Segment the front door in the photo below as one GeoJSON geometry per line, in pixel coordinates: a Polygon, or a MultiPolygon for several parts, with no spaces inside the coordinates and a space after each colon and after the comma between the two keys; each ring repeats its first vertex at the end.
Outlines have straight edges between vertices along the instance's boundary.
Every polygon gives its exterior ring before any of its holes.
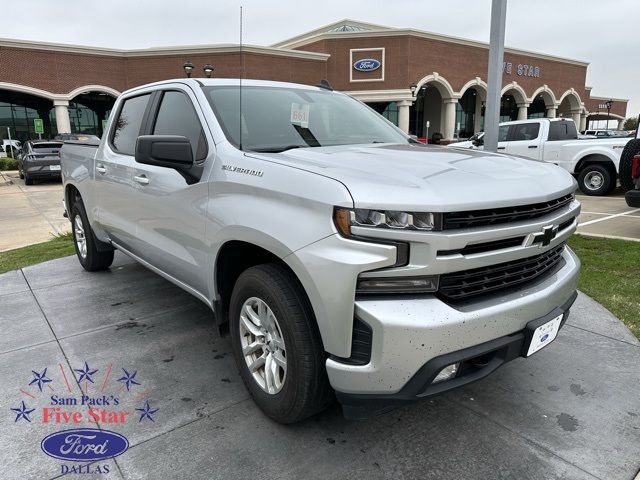
{"type": "MultiPolygon", "coordinates": [[[[132,207],[137,229],[135,253],[153,265],[201,293],[206,292],[208,276],[212,274],[204,269],[209,251],[205,244],[205,216],[208,197],[208,183],[204,179],[182,174],[171,168],[136,163],[133,171],[134,201],[132,207]]],[[[187,137],[190,141],[194,158],[200,167],[214,160],[213,140],[208,140],[202,116],[192,92],[182,86],[159,92],[160,99],[150,116],[148,133],[158,135],[175,135],[187,137]]]]}

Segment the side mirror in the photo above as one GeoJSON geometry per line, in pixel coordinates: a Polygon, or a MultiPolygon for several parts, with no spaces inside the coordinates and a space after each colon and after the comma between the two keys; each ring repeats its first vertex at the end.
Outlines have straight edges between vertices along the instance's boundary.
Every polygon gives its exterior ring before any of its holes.
{"type": "Polygon", "coordinates": [[[477,147],[482,146],[484,142],[483,143],[483,139],[476,139],[472,142],[475,147],[477,147]]]}
{"type": "Polygon", "coordinates": [[[189,140],[183,136],[161,135],[144,135],[138,137],[136,145],[135,155],[135,159],[138,163],[158,166],[172,168],[179,170],[189,170],[193,165],[194,161],[193,154],[189,140]]]}

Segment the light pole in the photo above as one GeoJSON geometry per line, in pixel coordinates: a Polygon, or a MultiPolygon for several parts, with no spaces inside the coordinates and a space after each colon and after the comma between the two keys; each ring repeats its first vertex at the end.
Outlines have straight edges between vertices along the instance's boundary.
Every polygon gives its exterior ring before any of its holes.
{"type": "Polygon", "coordinates": [[[418,89],[417,84],[413,83],[410,85],[410,89],[413,99],[414,103],[415,115],[414,132],[417,138],[418,134],[418,96],[420,92],[424,92],[428,85],[423,85],[418,89]]]}
{"type": "Polygon", "coordinates": [[[499,126],[500,104],[501,104],[502,70],[503,64],[505,31],[507,0],[492,0],[490,38],[490,44],[488,62],[488,73],[487,77],[488,87],[484,131],[484,150],[492,152],[497,152],[499,126]]]}
{"type": "Polygon", "coordinates": [[[610,111],[614,102],[612,101],[614,100],[610,99],[605,103],[607,110],[607,119],[606,128],[608,131],[609,127],[610,111]]]}
{"type": "Polygon", "coordinates": [[[414,133],[417,138],[417,124],[418,118],[417,101],[417,97],[416,93],[417,89],[417,84],[413,82],[410,86],[410,89],[414,104],[415,117],[414,128],[414,133]]]}

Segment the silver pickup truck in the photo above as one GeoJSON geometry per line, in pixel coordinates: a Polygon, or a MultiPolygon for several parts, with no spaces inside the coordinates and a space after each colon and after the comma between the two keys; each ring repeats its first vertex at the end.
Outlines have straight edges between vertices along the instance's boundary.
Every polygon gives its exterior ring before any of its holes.
{"type": "Polygon", "coordinates": [[[580,206],[573,196],[577,184],[570,174],[556,165],[506,155],[421,145],[363,104],[324,85],[317,87],[261,81],[224,79],[181,79],[141,86],[121,94],[113,108],[108,128],[98,146],[66,143],[62,150],[62,171],[66,206],[80,263],[89,271],[109,268],[117,248],[209,305],[222,332],[228,331],[239,371],[254,400],[267,415],[282,423],[296,422],[321,410],[337,396],[346,416],[354,418],[382,412],[396,404],[436,394],[484,377],[506,362],[533,354],[554,340],[575,298],[579,261],[565,242],[575,229],[580,206]]]}

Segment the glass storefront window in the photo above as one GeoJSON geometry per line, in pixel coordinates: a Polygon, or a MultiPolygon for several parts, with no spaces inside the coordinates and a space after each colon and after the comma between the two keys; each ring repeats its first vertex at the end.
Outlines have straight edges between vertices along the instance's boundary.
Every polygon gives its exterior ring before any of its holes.
{"type": "Polygon", "coordinates": [[[55,119],[55,110],[51,101],[43,98],[12,91],[0,90],[0,139],[8,139],[7,127],[10,127],[11,138],[19,140],[23,142],[30,139],[37,139],[39,135],[35,133],[34,119],[39,118],[43,119],[44,133],[41,138],[51,138],[57,134],[55,119]]]}
{"type": "Polygon", "coordinates": [[[544,118],[546,115],[546,105],[544,100],[541,96],[537,96],[534,100],[530,105],[528,109],[528,119],[539,118],[544,118]]]}
{"type": "Polygon", "coordinates": [[[456,105],[456,116],[455,125],[457,136],[457,138],[468,138],[472,136],[474,132],[475,113],[476,105],[476,99],[477,93],[475,89],[468,89],[460,99],[456,105]]]}
{"type": "Polygon", "coordinates": [[[500,118],[499,122],[505,122],[510,121],[517,120],[518,112],[518,108],[515,100],[512,95],[505,95],[501,97],[500,118]]]}
{"type": "Polygon", "coordinates": [[[396,102],[372,102],[366,104],[375,110],[390,121],[397,126],[398,124],[398,107],[396,102]]]}

